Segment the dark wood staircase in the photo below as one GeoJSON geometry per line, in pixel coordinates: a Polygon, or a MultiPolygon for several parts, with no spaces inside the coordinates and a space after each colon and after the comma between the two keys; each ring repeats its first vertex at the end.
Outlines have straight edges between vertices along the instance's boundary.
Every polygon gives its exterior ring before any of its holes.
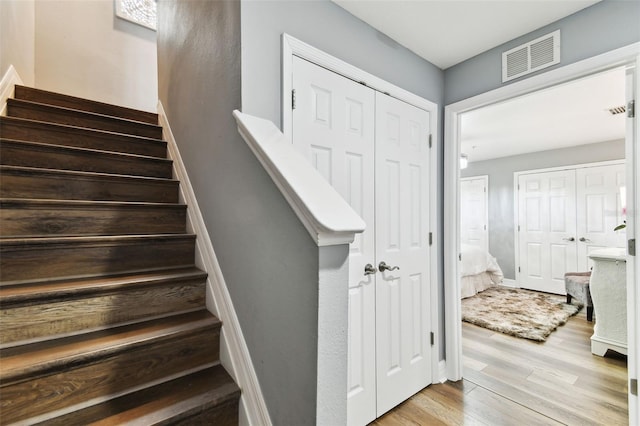
{"type": "Polygon", "coordinates": [[[0,423],[63,425],[169,424],[237,425],[240,390],[219,362],[221,322],[205,309],[206,273],[195,267],[195,236],[186,232],[186,206],[178,203],[179,182],[172,178],[172,163],[167,157],[158,115],[16,85],[15,98],[7,101],[7,117],[0,117],[0,423]]]}

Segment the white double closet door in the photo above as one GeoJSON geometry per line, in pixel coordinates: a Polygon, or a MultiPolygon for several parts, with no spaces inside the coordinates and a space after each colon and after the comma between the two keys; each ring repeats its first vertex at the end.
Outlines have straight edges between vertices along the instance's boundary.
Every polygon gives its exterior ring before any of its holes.
{"type": "Polygon", "coordinates": [[[360,425],[368,423],[431,383],[430,325],[429,202],[429,113],[299,58],[293,57],[293,85],[296,97],[296,107],[293,113],[293,144],[332,185],[367,223],[366,230],[350,245],[349,282],[349,353],[347,398],[349,424],[360,425]],[[382,261],[395,269],[382,272],[378,270],[382,261]],[[370,265],[371,272],[365,273],[365,265],[370,265]]]}
{"type": "Polygon", "coordinates": [[[592,265],[588,256],[594,250],[607,247],[625,247],[625,232],[612,230],[623,221],[619,189],[624,186],[625,164],[621,163],[545,172],[521,174],[518,178],[518,191],[519,287],[565,295],[564,276],[565,272],[588,271],[592,265]]]}

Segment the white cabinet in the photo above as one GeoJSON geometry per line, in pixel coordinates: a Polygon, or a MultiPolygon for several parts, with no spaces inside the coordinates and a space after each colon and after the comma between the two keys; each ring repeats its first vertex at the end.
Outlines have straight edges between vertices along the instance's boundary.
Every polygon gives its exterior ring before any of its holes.
{"type": "Polygon", "coordinates": [[[594,333],[591,339],[591,350],[593,354],[604,356],[608,349],[627,355],[627,301],[626,278],[626,258],[625,249],[611,248],[593,251],[590,256],[593,261],[593,270],[590,282],[590,289],[594,307],[595,317],[594,333]]]}
{"type": "Polygon", "coordinates": [[[564,277],[565,272],[588,271],[592,264],[588,255],[594,250],[610,247],[625,247],[624,231],[612,231],[623,220],[620,199],[620,187],[624,186],[625,164],[621,163],[539,172],[534,171],[519,174],[517,178],[518,221],[516,225],[518,248],[517,277],[520,287],[558,294],[565,294],[564,277]]]}

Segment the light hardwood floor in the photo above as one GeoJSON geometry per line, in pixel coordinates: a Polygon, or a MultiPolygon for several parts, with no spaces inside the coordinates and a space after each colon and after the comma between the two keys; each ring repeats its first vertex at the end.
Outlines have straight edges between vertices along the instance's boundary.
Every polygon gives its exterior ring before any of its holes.
{"type": "Polygon", "coordinates": [[[416,425],[608,425],[628,425],[626,357],[611,352],[604,358],[590,354],[590,339],[593,332],[593,324],[586,321],[585,309],[550,335],[546,342],[539,343],[498,333],[463,322],[464,380],[429,386],[373,423],[377,426],[416,425]]]}

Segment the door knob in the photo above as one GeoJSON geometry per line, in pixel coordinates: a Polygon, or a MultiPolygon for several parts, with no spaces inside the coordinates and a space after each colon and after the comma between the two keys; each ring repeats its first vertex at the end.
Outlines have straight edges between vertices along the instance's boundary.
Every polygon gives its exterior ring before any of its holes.
{"type": "Polygon", "coordinates": [[[574,237],[571,237],[567,238],[563,238],[564,241],[568,241],[571,242],[575,241],[575,238],[574,237]]]}
{"type": "Polygon", "coordinates": [[[581,242],[589,242],[592,241],[584,237],[580,237],[579,240],[581,242]]]}
{"type": "Polygon", "coordinates": [[[388,265],[383,261],[379,264],[378,268],[380,272],[389,271],[398,270],[401,269],[397,266],[393,266],[388,265]]]}
{"type": "Polygon", "coordinates": [[[370,264],[366,264],[364,268],[364,276],[376,274],[375,273],[377,272],[374,266],[370,264]]]}

